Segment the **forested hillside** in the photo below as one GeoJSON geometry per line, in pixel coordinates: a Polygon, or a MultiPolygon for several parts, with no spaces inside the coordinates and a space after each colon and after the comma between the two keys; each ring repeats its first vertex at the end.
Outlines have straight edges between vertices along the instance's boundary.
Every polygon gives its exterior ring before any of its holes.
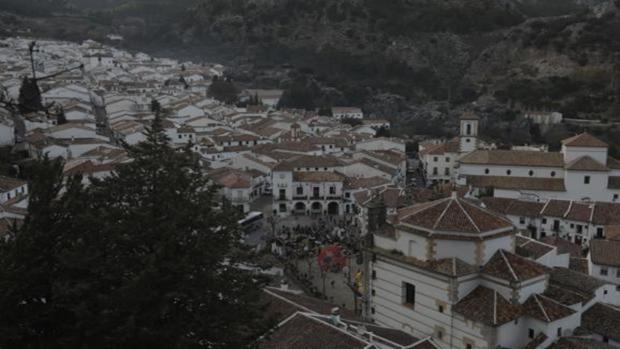
{"type": "MultiPolygon", "coordinates": [[[[453,115],[474,102],[480,114],[501,129],[495,133],[508,142],[533,140],[527,124],[519,123],[515,118],[527,109],[560,111],[569,117],[615,120],[620,117],[620,102],[617,96],[620,83],[616,83],[616,54],[620,49],[620,18],[617,1],[594,0],[193,0],[52,0],[66,15],[80,17],[60,32],[48,32],[47,35],[77,40],[87,37],[103,40],[108,33],[124,35],[126,47],[185,58],[221,61],[231,67],[229,75],[240,85],[282,88],[299,95],[284,100],[284,106],[318,108],[334,105],[360,105],[368,112],[393,119],[404,133],[421,132],[448,134],[454,130],[453,115]]],[[[45,0],[12,0],[0,4],[1,10],[11,3],[35,6],[56,6],[45,0]]],[[[48,21],[21,18],[16,19],[44,32],[48,21]]]]}

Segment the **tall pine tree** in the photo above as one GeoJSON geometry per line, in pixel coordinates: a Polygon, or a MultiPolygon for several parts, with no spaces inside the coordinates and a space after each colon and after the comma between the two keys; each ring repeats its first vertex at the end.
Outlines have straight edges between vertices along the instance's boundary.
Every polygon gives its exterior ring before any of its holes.
{"type": "Polygon", "coordinates": [[[47,161],[43,162],[33,181],[30,213],[24,224],[0,244],[0,347],[88,347],[237,348],[245,345],[264,329],[258,299],[261,289],[252,276],[234,267],[239,262],[234,253],[239,240],[235,214],[226,208],[217,207],[213,188],[202,173],[196,157],[187,149],[180,151],[171,148],[157,116],[144,142],[127,148],[134,161],[119,167],[113,175],[84,188],[80,177],[62,179],[62,163],[47,161]],[[66,189],[60,190],[64,181],[66,189]]]}

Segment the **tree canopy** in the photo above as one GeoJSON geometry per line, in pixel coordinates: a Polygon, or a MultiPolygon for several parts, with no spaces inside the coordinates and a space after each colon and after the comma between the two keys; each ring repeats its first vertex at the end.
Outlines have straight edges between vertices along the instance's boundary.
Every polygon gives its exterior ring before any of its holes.
{"type": "Polygon", "coordinates": [[[244,346],[264,329],[259,305],[260,285],[252,276],[234,267],[239,263],[237,215],[227,206],[217,207],[214,188],[202,173],[198,161],[189,149],[175,150],[170,147],[157,116],[144,142],[127,148],[134,161],[120,166],[112,175],[101,180],[91,179],[92,185],[84,186],[81,175],[63,179],[63,162],[45,159],[35,166],[31,189],[29,214],[21,227],[12,229],[7,238],[0,241],[0,347],[9,348],[60,347],[131,348],[238,348],[244,346]]]}

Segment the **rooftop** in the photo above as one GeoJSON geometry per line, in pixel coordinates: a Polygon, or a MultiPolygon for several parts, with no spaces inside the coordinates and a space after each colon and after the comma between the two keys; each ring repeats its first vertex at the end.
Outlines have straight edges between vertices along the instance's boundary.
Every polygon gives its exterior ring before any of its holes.
{"type": "Polygon", "coordinates": [[[569,138],[562,141],[562,145],[570,147],[588,147],[607,148],[608,144],[586,132],[579,134],[569,138]]]}
{"type": "Polygon", "coordinates": [[[510,231],[513,227],[510,221],[502,216],[484,208],[478,206],[472,202],[454,195],[450,197],[422,204],[415,205],[399,211],[399,219],[401,223],[428,230],[439,232],[454,232],[476,234],[499,230],[510,231]]]}
{"type": "Polygon", "coordinates": [[[563,155],[558,152],[521,151],[513,150],[476,150],[462,157],[459,161],[463,164],[496,165],[524,166],[539,167],[564,167],[564,162],[563,155]]]}

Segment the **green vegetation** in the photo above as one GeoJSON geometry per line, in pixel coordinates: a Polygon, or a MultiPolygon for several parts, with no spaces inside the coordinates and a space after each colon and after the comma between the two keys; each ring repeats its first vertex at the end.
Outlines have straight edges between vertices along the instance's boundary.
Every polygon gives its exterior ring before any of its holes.
{"type": "Polygon", "coordinates": [[[233,81],[227,78],[221,78],[217,76],[214,76],[208,89],[207,95],[220,101],[231,105],[236,103],[238,98],[239,91],[233,81]]]}
{"type": "Polygon", "coordinates": [[[147,142],[127,148],[134,161],[119,167],[116,174],[84,187],[81,176],[62,178],[63,162],[46,160],[34,165],[28,216],[22,226],[13,230],[6,239],[0,239],[0,310],[0,348],[243,348],[265,329],[258,300],[261,286],[252,276],[233,267],[239,261],[237,214],[229,207],[216,208],[215,188],[209,185],[194,154],[189,149],[175,150],[169,147],[158,117],[147,134],[147,142]]]}

